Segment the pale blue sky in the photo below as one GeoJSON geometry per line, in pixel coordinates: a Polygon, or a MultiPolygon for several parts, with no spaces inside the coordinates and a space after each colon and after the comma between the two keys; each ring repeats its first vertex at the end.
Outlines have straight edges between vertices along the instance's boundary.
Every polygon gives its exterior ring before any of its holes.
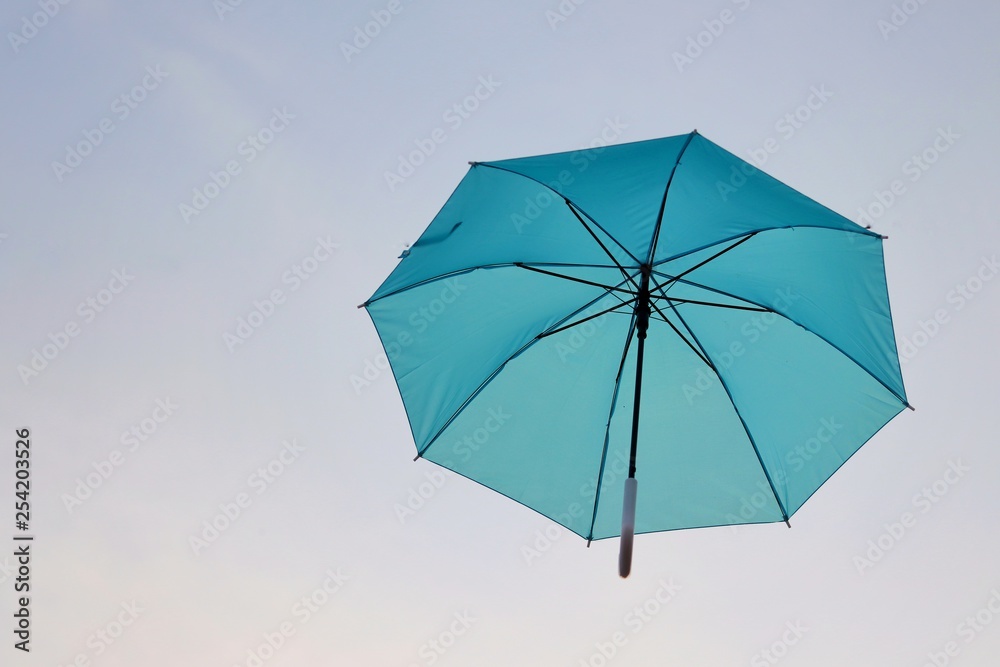
{"type": "MultiPolygon", "coordinates": [[[[0,79],[7,94],[0,110],[0,286],[5,322],[0,395],[6,444],[0,466],[4,499],[13,494],[13,430],[27,425],[33,432],[33,651],[3,664],[69,665],[81,654],[98,666],[244,665],[270,633],[291,630],[267,665],[598,665],[599,646],[620,641],[607,665],[758,665],[775,645],[782,665],[918,665],[951,647],[953,665],[991,667],[1000,651],[1000,589],[995,335],[999,294],[997,175],[1000,50],[994,33],[1000,10],[984,2],[896,3],[915,12],[892,31],[894,2],[581,2],[564,22],[552,20],[559,1],[278,3],[248,0],[223,13],[209,0],[164,5],[74,0],[41,19],[44,3],[18,0],[1,9],[0,79]],[[874,228],[887,236],[886,263],[898,343],[916,343],[902,370],[914,412],[897,417],[796,514],[790,531],[781,524],[639,536],[631,579],[617,578],[615,540],[586,544],[522,506],[413,457],[413,444],[393,378],[375,367],[382,348],[366,314],[358,310],[448,197],[472,161],[584,148],[603,135],[619,143],[694,130],[748,160],[773,139],[764,170],[853,220],[901,181],[874,228]],[[390,189],[385,173],[432,135],[440,141],[426,161],[390,189]],[[348,59],[341,45],[387,8],[398,10],[370,42],[348,59]],[[281,296],[241,345],[224,337],[277,289],[281,296]],[[78,504],[66,500],[114,455],[119,464],[78,504]],[[212,541],[202,533],[221,505],[238,518],[212,541]],[[861,574],[856,559],[881,539],[893,548],[861,574]],[[396,511],[420,485],[429,499],[403,522],[396,511]],[[82,141],[91,151],[69,170],[52,166],[82,141]],[[479,89],[479,107],[462,117],[452,108],[479,89]],[[908,512],[914,518],[898,540],[882,535],[908,512]],[[62,341],[36,375],[18,371],[62,341]],[[119,615],[131,623],[109,645],[96,632],[116,632],[119,615]],[[933,503],[918,496],[936,482],[941,493],[933,503]],[[351,384],[371,364],[370,385],[351,384]],[[961,625],[978,613],[993,624],[961,625]],[[913,166],[924,151],[934,164],[913,166]]],[[[9,621],[14,605],[13,581],[0,569],[0,611],[9,621]]]]}

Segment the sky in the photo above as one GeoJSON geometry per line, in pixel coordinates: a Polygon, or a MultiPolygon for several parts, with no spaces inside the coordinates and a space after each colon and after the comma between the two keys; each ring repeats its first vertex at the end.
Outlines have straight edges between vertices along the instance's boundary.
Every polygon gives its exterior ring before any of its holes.
{"type": "Polygon", "coordinates": [[[996,394],[1000,232],[996,200],[1000,51],[995,34],[1000,8],[972,0],[820,3],[721,0],[705,3],[600,0],[287,3],[240,0],[118,3],[102,0],[16,0],[0,8],[0,80],[7,94],[0,110],[0,296],[5,323],[0,355],[0,490],[4,499],[0,579],[4,665],[285,666],[576,665],[993,665],[1000,650],[1000,537],[996,394]],[[639,535],[630,579],[617,577],[617,540],[587,543],[523,506],[423,460],[417,461],[403,406],[364,303],[438,211],[473,161],[495,160],[682,134],[694,130],[834,210],[883,234],[887,277],[908,399],[916,409],[896,417],[795,514],[790,531],[782,523],[639,535]],[[17,573],[14,536],[30,533],[30,654],[14,648],[17,573]],[[14,528],[18,430],[30,432],[30,530],[14,528]]]}

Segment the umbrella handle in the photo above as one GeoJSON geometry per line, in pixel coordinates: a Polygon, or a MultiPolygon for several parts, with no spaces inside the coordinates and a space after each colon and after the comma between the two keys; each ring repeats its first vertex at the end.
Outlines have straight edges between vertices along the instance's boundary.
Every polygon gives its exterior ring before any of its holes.
{"type": "Polygon", "coordinates": [[[619,559],[619,574],[621,578],[627,578],[631,570],[632,552],[635,522],[635,515],[637,491],[637,481],[634,477],[630,477],[625,480],[619,559]]]}

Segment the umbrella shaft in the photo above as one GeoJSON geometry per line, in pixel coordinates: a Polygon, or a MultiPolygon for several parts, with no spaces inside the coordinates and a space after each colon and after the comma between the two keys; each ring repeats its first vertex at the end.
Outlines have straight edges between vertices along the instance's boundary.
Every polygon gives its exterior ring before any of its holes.
{"type": "Polygon", "coordinates": [[[633,414],[629,466],[629,478],[635,478],[639,417],[641,393],[644,347],[650,314],[650,306],[649,279],[651,267],[644,264],[641,268],[642,276],[636,307],[636,327],[638,340],[637,349],[635,393],[633,407],[633,414]]]}

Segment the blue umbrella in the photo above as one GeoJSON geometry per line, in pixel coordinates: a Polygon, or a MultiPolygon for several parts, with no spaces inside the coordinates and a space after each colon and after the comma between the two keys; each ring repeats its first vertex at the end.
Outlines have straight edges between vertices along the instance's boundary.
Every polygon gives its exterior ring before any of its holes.
{"type": "Polygon", "coordinates": [[[587,150],[472,164],[471,168],[432,222],[366,304],[392,367],[418,454],[530,507],[589,541],[621,536],[619,574],[629,575],[633,533],[750,523],[786,522],[820,486],[907,403],[894,337],[880,236],[795,191],[696,133],[587,150]]]}

